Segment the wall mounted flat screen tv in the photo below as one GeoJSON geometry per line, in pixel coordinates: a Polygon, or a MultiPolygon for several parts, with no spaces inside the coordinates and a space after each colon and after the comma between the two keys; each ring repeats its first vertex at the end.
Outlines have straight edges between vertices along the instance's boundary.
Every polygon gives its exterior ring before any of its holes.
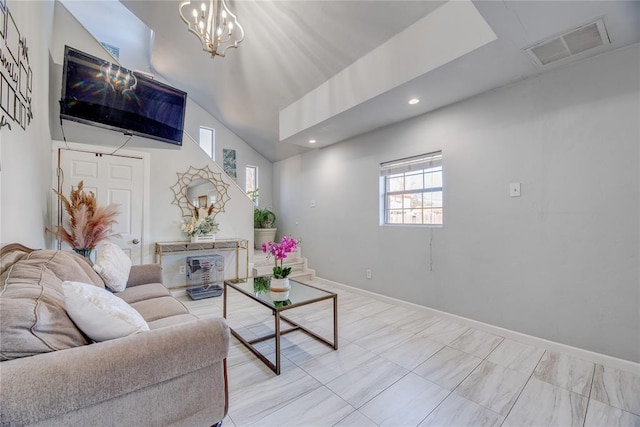
{"type": "Polygon", "coordinates": [[[176,145],[182,145],[186,99],[186,93],[138,73],[133,72],[114,63],[89,55],[66,45],[63,72],[61,111],[61,118],[157,140],[176,145]]]}

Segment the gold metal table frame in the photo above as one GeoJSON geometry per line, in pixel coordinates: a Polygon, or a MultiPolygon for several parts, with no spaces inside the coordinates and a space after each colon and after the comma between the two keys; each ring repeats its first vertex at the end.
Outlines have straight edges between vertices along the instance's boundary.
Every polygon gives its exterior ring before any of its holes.
{"type": "Polygon", "coordinates": [[[224,282],[223,311],[223,317],[227,319],[228,299],[229,288],[246,296],[256,302],[270,309],[274,317],[274,332],[251,340],[244,339],[237,331],[230,327],[230,332],[277,375],[281,374],[281,361],[280,340],[282,335],[296,331],[300,331],[336,350],[338,349],[338,319],[337,294],[309,285],[294,281],[290,279],[291,287],[291,305],[277,306],[271,299],[268,291],[261,293],[253,291],[253,278],[245,280],[229,280],[224,282]],[[326,300],[332,300],[333,304],[333,342],[332,342],[281,314],[284,311],[326,300]],[[276,363],[274,364],[253,345],[255,344],[275,338],[275,353],[276,363]],[[291,326],[289,329],[281,330],[281,322],[285,322],[291,326]]]}
{"type": "MultiPolygon", "coordinates": [[[[156,242],[155,247],[155,262],[163,266],[163,257],[173,255],[180,255],[184,256],[193,255],[199,255],[206,253],[235,252],[236,256],[235,269],[235,279],[241,279],[244,272],[244,278],[248,278],[249,274],[249,247],[248,249],[249,240],[245,239],[231,238],[226,239],[219,239],[209,242],[199,242],[195,243],[182,241],[156,242]],[[244,261],[245,267],[243,272],[240,265],[241,251],[245,251],[245,257],[244,261]]],[[[168,285],[166,286],[173,289],[189,287],[185,284],[183,285],[168,285]]]]}

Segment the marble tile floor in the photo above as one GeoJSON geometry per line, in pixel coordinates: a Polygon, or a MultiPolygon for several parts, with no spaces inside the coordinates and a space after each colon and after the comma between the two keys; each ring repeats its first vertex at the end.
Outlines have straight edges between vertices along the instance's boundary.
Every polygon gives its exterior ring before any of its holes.
{"type": "MultiPolygon", "coordinates": [[[[640,427],[640,373],[623,371],[511,340],[425,313],[385,302],[337,287],[318,278],[309,284],[338,293],[339,313],[339,350],[335,351],[300,332],[283,335],[281,343],[282,374],[277,376],[232,336],[228,363],[230,405],[223,426],[363,426],[565,426],[640,427]]],[[[244,296],[230,292],[228,323],[247,338],[273,331],[273,318],[269,311],[244,296]]],[[[287,316],[332,339],[331,304],[319,303],[285,312],[287,316]]],[[[196,301],[181,297],[194,315],[203,318],[222,315],[222,297],[196,301]]],[[[275,362],[274,342],[270,340],[259,344],[261,350],[275,362]]]]}

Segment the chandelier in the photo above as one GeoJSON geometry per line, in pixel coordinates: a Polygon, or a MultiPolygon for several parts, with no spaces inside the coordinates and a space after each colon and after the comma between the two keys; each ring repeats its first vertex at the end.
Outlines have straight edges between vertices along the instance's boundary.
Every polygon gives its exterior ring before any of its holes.
{"type": "Polygon", "coordinates": [[[99,77],[103,79],[109,86],[111,90],[121,95],[125,95],[131,91],[135,93],[137,85],[137,78],[131,71],[121,68],[119,65],[104,61],[100,67],[99,77]]]}
{"type": "Polygon", "coordinates": [[[188,26],[188,30],[199,38],[203,46],[203,50],[209,52],[212,58],[216,56],[220,56],[224,57],[227,49],[232,48],[237,48],[238,44],[244,40],[244,31],[242,26],[238,23],[237,18],[230,10],[227,4],[226,0],[183,0],[179,7],[179,12],[182,19],[188,26]],[[186,16],[190,16],[188,20],[186,16]]]}

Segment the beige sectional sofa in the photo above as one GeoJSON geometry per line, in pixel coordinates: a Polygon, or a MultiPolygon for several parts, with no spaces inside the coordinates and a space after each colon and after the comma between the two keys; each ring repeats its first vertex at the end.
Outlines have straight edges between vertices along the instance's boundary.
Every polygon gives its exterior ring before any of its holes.
{"type": "Polygon", "coordinates": [[[144,316],[150,330],[94,344],[78,329],[65,311],[62,282],[66,280],[87,283],[104,288],[104,283],[86,259],[71,252],[46,250],[33,250],[15,244],[2,248],[0,278],[0,424],[4,426],[41,425],[72,426],[162,426],[166,425],[211,426],[222,420],[226,414],[228,405],[226,365],[229,343],[229,329],[223,318],[201,320],[190,314],[184,305],[173,297],[161,283],[161,268],[157,265],[132,266],[126,290],[115,294],[144,316]]]}

